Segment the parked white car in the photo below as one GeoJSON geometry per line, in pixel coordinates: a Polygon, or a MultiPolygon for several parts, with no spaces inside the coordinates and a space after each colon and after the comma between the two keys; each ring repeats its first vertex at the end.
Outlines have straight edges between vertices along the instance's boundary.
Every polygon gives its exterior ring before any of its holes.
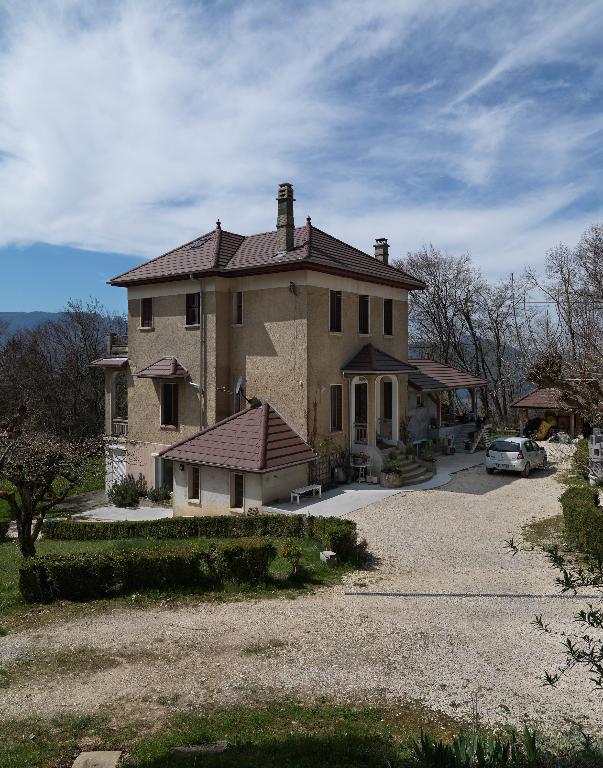
{"type": "Polygon", "coordinates": [[[547,466],[547,455],[545,449],[533,440],[525,437],[496,438],[487,448],[485,461],[487,473],[492,474],[497,470],[520,472],[524,477],[528,477],[532,469],[541,468],[547,466]]]}

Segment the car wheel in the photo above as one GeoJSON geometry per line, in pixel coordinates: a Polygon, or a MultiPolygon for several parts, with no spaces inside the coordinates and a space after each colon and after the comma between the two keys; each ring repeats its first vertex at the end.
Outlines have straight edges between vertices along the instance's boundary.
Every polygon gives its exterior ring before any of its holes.
{"type": "Polygon", "coordinates": [[[493,475],[495,471],[494,468],[486,468],[487,473],[493,475]]]}
{"type": "Polygon", "coordinates": [[[522,472],[522,476],[525,478],[528,478],[530,474],[530,470],[531,468],[529,463],[526,463],[526,464],[522,472]]]}

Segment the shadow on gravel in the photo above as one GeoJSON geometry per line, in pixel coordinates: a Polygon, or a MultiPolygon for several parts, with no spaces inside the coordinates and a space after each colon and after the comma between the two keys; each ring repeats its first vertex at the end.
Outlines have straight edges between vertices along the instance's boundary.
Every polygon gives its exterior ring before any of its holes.
{"type": "Polygon", "coordinates": [[[484,466],[471,468],[455,473],[451,482],[433,490],[442,492],[475,495],[487,495],[513,483],[528,483],[538,479],[542,479],[554,476],[557,471],[556,465],[552,464],[545,468],[532,470],[528,478],[523,478],[521,474],[509,471],[496,470],[494,474],[488,474],[484,466]]]}

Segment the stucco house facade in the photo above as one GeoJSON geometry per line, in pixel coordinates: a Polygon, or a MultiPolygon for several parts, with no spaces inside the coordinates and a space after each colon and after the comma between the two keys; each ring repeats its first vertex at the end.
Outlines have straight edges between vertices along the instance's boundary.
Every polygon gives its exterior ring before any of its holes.
{"type": "MultiPolygon", "coordinates": [[[[93,363],[105,369],[107,456],[107,485],[126,472],[144,475],[151,486],[176,483],[176,488],[189,488],[194,464],[169,455],[168,450],[248,408],[248,402],[266,402],[301,440],[312,446],[327,442],[333,448],[362,449],[380,462],[379,441],[397,443],[408,416],[408,376],[414,369],[408,362],[408,292],[425,288],[421,281],[389,265],[389,248],[385,238],[376,239],[373,256],[363,252],[315,227],[308,216],[305,225],[295,228],[293,187],[288,182],[278,186],[276,230],[248,237],[223,230],[219,221],[211,232],[113,278],[109,284],[128,290],[128,339],[110,339],[106,357],[93,363]],[[127,386],[127,415],[118,412],[118,386],[127,386]]],[[[294,468],[282,467],[276,472],[292,475],[285,481],[271,481],[275,488],[301,482],[308,471],[307,461],[294,468]]],[[[242,507],[259,506],[273,491],[258,493],[256,480],[247,482],[248,492],[242,507]]],[[[216,482],[216,468],[201,470],[199,498],[216,482]]],[[[186,513],[204,513],[217,506],[208,500],[186,513]]],[[[237,457],[219,469],[236,470],[237,457]]],[[[271,483],[264,477],[260,486],[269,489],[271,483]]]]}

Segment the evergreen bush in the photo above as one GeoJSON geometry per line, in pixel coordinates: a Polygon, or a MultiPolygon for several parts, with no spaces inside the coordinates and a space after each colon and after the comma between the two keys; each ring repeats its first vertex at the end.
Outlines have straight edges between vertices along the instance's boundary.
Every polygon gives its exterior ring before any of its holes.
{"type": "Polygon", "coordinates": [[[20,566],[19,583],[21,594],[26,602],[49,602],[56,599],[84,601],[151,589],[187,588],[196,587],[204,589],[217,588],[224,582],[253,583],[267,580],[270,565],[276,555],[276,549],[269,539],[241,539],[235,542],[221,542],[207,550],[196,547],[183,547],[164,549],[136,549],[117,552],[89,552],[64,555],[48,555],[24,560],[20,566]]]}
{"type": "Polygon", "coordinates": [[[117,507],[133,507],[137,506],[141,496],[140,492],[143,486],[140,480],[141,476],[137,479],[132,475],[128,474],[122,479],[113,484],[107,493],[108,498],[111,503],[117,507]]]}
{"type": "Polygon", "coordinates": [[[560,498],[563,512],[565,533],[568,543],[587,553],[598,555],[603,554],[603,511],[599,505],[599,497],[598,492],[595,488],[587,487],[571,487],[566,489],[560,498]]]}

